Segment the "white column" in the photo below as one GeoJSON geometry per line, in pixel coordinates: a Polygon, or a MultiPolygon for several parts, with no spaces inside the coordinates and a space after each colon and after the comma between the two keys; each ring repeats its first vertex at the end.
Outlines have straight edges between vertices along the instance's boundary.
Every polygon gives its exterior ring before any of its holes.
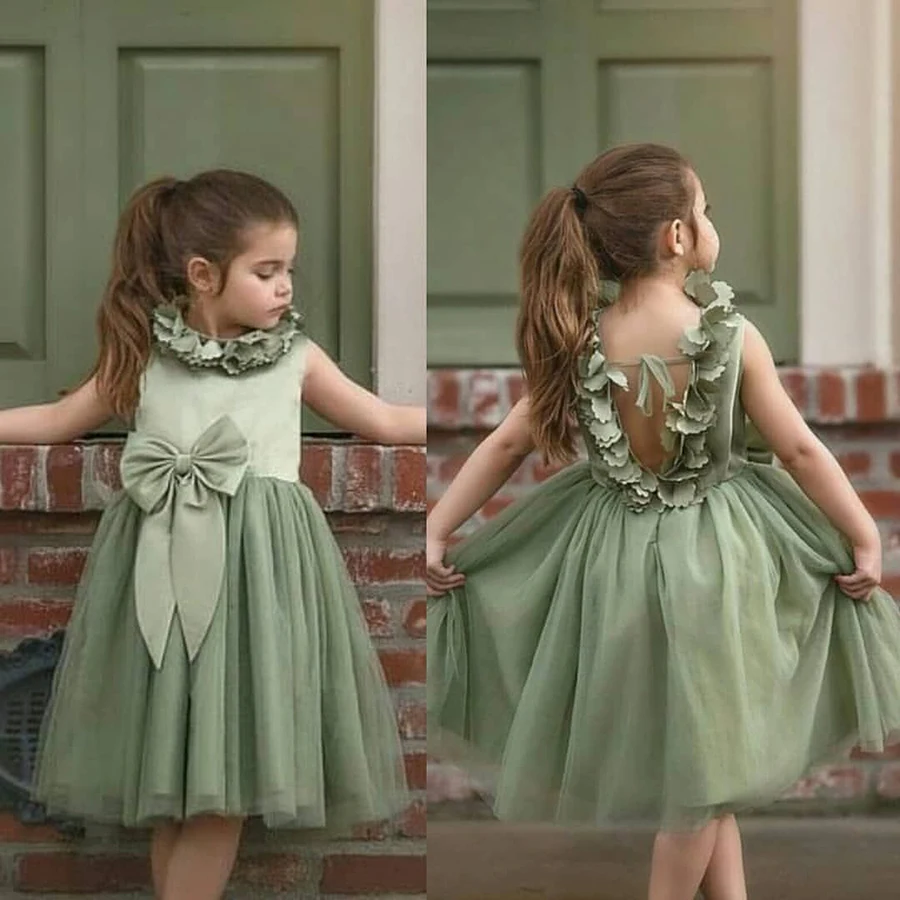
{"type": "Polygon", "coordinates": [[[801,362],[806,365],[890,364],[891,360],[891,83],[891,0],[800,0],[800,204],[801,362]]]}
{"type": "Polygon", "coordinates": [[[425,0],[376,0],[375,183],[375,317],[374,357],[376,369],[376,389],[379,395],[394,402],[425,403],[426,339],[426,17],[425,0]]]}

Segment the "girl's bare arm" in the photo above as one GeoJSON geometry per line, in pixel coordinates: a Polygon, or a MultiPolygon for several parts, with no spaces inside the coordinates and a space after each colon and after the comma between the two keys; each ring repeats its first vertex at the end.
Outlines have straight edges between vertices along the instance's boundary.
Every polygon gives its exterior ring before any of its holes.
{"type": "Polygon", "coordinates": [[[858,569],[853,576],[839,577],[838,581],[848,594],[862,600],[881,578],[881,543],[877,526],[834,457],[811,430],[783,388],[767,344],[757,329],[747,322],[744,341],[742,401],[746,411],[784,466],[801,488],[853,545],[858,569]]]}
{"type": "Polygon", "coordinates": [[[428,517],[428,534],[440,540],[446,539],[487,501],[511,476],[534,447],[529,424],[529,406],[527,398],[523,398],[512,409],[504,420],[471,454],[428,517]]]}
{"type": "Polygon", "coordinates": [[[54,402],[15,408],[0,411],[0,444],[41,444],[60,443],[75,439],[107,422],[113,415],[107,403],[97,392],[96,379],[92,378],[73,392],[54,402]]]}
{"type": "Polygon", "coordinates": [[[424,407],[388,403],[350,379],[317,344],[311,343],[309,347],[302,396],[303,401],[318,414],[340,428],[376,442],[384,444],[425,444],[427,439],[426,414],[424,407]]]}

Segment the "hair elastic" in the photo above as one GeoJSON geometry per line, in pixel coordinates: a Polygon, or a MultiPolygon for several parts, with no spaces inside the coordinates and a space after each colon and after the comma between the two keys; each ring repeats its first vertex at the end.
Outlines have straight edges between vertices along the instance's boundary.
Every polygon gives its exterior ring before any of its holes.
{"type": "Polygon", "coordinates": [[[575,209],[578,216],[582,216],[588,205],[588,197],[582,189],[576,185],[572,185],[571,191],[573,194],[575,202],[575,209]]]}

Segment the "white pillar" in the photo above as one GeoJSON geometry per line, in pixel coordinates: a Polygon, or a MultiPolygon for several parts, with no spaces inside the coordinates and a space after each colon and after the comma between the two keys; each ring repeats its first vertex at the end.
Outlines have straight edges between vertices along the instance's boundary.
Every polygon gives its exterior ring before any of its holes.
{"type": "Polygon", "coordinates": [[[801,362],[806,365],[890,364],[891,360],[891,85],[891,0],[800,0],[800,206],[801,362]]]}
{"type": "Polygon", "coordinates": [[[376,0],[375,147],[374,249],[375,255],[375,342],[376,390],[381,397],[396,402],[425,404],[426,336],[426,15],[425,0],[376,0]]]}

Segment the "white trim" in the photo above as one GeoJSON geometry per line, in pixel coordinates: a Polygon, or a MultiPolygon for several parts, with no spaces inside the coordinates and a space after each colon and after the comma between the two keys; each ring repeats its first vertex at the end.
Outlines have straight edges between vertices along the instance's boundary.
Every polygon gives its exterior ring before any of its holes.
{"type": "Polygon", "coordinates": [[[374,231],[374,357],[376,390],[381,397],[396,402],[425,404],[426,397],[426,304],[426,81],[425,0],[376,0],[375,76],[374,231]]]}
{"type": "Polygon", "coordinates": [[[890,89],[890,0],[800,0],[800,250],[801,364],[810,365],[889,364],[891,357],[890,317],[891,311],[890,218],[891,208],[890,135],[891,128],[890,89]]]}
{"type": "Polygon", "coordinates": [[[892,79],[892,29],[893,25],[892,0],[875,0],[874,19],[874,36],[875,44],[872,100],[874,127],[874,163],[872,168],[873,216],[873,302],[875,354],[874,363],[881,367],[890,367],[893,361],[892,334],[892,302],[893,298],[891,245],[892,241],[892,109],[893,102],[892,79]]]}

